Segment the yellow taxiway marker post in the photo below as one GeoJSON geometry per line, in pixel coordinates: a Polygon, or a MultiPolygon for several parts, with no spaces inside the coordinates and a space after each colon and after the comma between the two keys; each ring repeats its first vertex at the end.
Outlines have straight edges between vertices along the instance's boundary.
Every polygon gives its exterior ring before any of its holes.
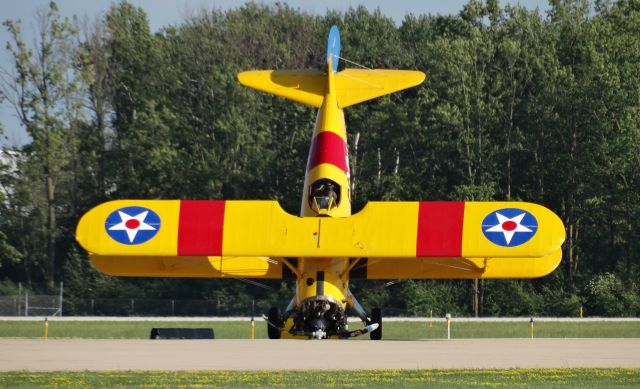
{"type": "Polygon", "coordinates": [[[445,316],[446,321],[447,325],[447,340],[450,340],[450,334],[451,318],[451,314],[449,313],[448,312],[445,316]]]}
{"type": "Polygon", "coordinates": [[[45,317],[44,324],[44,339],[48,339],[48,328],[49,326],[48,319],[49,318],[45,317]]]}
{"type": "Polygon", "coordinates": [[[534,337],[534,320],[532,316],[530,319],[530,336],[532,340],[534,337]]]}
{"type": "Polygon", "coordinates": [[[581,306],[580,304],[579,311],[580,318],[583,318],[583,314],[584,312],[582,304],[581,306]]]}
{"type": "Polygon", "coordinates": [[[254,314],[255,304],[255,300],[252,300],[251,322],[251,339],[254,340],[255,338],[255,318],[254,314]]]}

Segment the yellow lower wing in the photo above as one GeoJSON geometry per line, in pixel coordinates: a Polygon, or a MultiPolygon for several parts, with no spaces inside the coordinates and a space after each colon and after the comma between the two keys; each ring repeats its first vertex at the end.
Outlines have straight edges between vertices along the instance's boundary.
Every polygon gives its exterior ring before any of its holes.
{"type": "MultiPolygon", "coordinates": [[[[352,278],[381,279],[439,279],[512,278],[535,278],[544,276],[552,272],[561,262],[561,249],[551,254],[538,258],[378,258],[361,259],[350,273],[352,278]]],[[[247,257],[210,257],[202,256],[180,257],[105,256],[91,255],[92,264],[101,272],[115,276],[152,277],[240,278],[279,279],[286,277],[286,270],[281,261],[267,258],[247,257]]]]}
{"type": "Polygon", "coordinates": [[[497,279],[520,278],[533,278],[542,277],[551,273],[560,264],[562,256],[561,249],[551,254],[540,258],[418,258],[408,259],[386,258],[370,258],[355,266],[351,273],[354,278],[379,279],[497,279]]]}
{"type": "Polygon", "coordinates": [[[90,259],[94,267],[101,272],[109,275],[118,276],[145,277],[184,277],[207,278],[245,278],[268,279],[283,279],[283,268],[282,263],[268,258],[246,257],[214,257],[200,256],[166,257],[122,256],[109,256],[91,255],[90,259]]]}

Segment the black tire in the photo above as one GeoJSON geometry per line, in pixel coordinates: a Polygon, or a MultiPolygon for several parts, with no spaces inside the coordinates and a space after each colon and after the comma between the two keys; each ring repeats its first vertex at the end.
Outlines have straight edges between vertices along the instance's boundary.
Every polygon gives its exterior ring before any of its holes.
{"type": "Polygon", "coordinates": [[[271,307],[268,312],[268,321],[267,325],[268,335],[269,339],[281,339],[281,331],[280,329],[282,325],[282,321],[280,309],[276,307],[271,307]],[[279,328],[275,328],[270,323],[271,323],[279,328]]]}
{"type": "Polygon", "coordinates": [[[381,340],[382,338],[382,312],[380,308],[373,308],[371,312],[371,324],[376,323],[380,326],[375,330],[370,333],[370,339],[373,340],[381,340]]]}

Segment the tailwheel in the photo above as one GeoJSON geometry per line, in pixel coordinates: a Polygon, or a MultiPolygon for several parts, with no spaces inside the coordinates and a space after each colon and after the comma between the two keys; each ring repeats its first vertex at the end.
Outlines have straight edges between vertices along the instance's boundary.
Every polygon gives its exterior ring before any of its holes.
{"type": "Polygon", "coordinates": [[[269,339],[280,339],[281,337],[282,318],[280,310],[278,307],[271,307],[268,312],[268,317],[267,315],[268,320],[267,325],[268,335],[269,339]]]}
{"type": "Polygon", "coordinates": [[[381,340],[382,338],[382,312],[380,308],[373,308],[371,312],[371,319],[370,324],[374,324],[374,323],[378,324],[378,328],[373,331],[370,332],[370,339],[375,340],[381,340]]]}

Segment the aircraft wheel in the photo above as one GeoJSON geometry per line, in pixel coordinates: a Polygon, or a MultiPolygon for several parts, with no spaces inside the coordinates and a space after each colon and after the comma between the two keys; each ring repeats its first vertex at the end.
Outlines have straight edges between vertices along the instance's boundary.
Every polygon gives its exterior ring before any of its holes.
{"type": "Polygon", "coordinates": [[[276,307],[271,307],[268,312],[268,321],[267,325],[268,335],[269,339],[281,339],[281,333],[280,329],[282,320],[281,317],[280,309],[276,307]],[[270,323],[272,323],[280,328],[274,328],[270,323]]]}
{"type": "Polygon", "coordinates": [[[371,323],[376,323],[380,326],[378,328],[370,333],[370,339],[375,340],[381,340],[382,338],[382,312],[380,308],[373,308],[371,312],[371,323]]]}

